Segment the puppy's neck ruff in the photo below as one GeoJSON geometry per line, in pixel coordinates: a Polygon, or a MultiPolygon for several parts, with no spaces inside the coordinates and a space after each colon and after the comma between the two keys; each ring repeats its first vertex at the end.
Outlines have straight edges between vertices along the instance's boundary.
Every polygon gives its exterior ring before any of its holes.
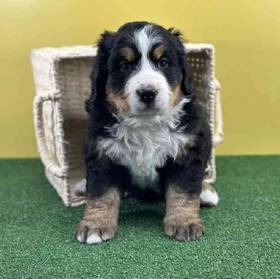
{"type": "Polygon", "coordinates": [[[178,127],[183,112],[182,107],[189,99],[183,99],[177,106],[163,114],[143,117],[135,117],[117,118],[119,122],[108,128],[112,138],[104,138],[100,139],[97,145],[97,149],[102,151],[113,160],[125,166],[129,169],[133,183],[143,188],[149,187],[156,188],[158,185],[158,175],[156,168],[162,167],[165,163],[168,157],[175,159],[179,155],[186,152],[186,146],[194,144],[195,136],[183,134],[178,127]]]}

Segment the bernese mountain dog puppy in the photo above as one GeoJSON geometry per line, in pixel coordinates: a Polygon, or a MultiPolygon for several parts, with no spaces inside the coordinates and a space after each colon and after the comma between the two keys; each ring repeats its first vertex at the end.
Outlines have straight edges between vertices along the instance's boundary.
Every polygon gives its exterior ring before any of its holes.
{"type": "Polygon", "coordinates": [[[181,35],[178,31],[147,22],[132,22],[124,25],[116,32],[104,32],[98,44],[98,51],[92,75],[92,93],[86,105],[89,118],[86,140],[85,162],[86,166],[86,196],[87,200],[84,216],[76,230],[76,239],[82,243],[92,244],[99,243],[113,238],[117,230],[120,201],[125,192],[142,199],[164,198],[166,203],[166,213],[163,221],[165,234],[179,241],[197,240],[204,232],[199,213],[200,205],[200,197],[206,167],[211,151],[211,135],[205,111],[200,105],[191,86],[191,76],[181,35]]]}

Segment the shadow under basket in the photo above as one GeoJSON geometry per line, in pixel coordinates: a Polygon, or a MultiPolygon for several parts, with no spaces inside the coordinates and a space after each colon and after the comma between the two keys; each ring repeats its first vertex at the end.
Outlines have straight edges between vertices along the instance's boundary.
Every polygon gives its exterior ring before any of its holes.
{"type": "MultiPolygon", "coordinates": [[[[72,46],[74,47],[44,48],[33,50],[31,56],[36,93],[33,106],[34,121],[37,144],[40,156],[45,168],[47,178],[67,206],[77,206],[84,202],[83,197],[76,195],[74,189],[76,184],[85,177],[84,152],[84,141],[87,118],[85,107],[85,101],[91,93],[91,85],[90,76],[97,51],[96,46],[72,46]]],[[[189,44],[185,44],[187,59],[192,67],[192,81],[202,105],[206,106],[212,134],[213,148],[211,158],[208,163],[205,175],[205,181],[212,184],[216,178],[214,147],[223,140],[223,133],[219,83],[215,77],[215,69],[214,46],[207,44],[189,44]]]]}

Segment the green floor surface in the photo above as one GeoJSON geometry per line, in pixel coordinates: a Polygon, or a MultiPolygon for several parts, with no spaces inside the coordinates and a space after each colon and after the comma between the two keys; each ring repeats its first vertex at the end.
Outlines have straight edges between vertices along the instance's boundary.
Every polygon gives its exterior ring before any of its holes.
{"type": "Polygon", "coordinates": [[[280,156],[242,156],[238,157],[217,157],[218,179],[215,186],[220,196],[220,203],[217,208],[201,210],[201,216],[207,231],[200,241],[182,243],[171,240],[164,235],[162,225],[164,206],[160,203],[152,205],[126,199],[122,204],[118,233],[115,239],[102,245],[88,246],[79,244],[73,237],[74,228],[81,218],[83,208],[66,208],[45,178],[43,168],[39,160],[0,160],[0,278],[200,278],[280,278],[280,156]]]}

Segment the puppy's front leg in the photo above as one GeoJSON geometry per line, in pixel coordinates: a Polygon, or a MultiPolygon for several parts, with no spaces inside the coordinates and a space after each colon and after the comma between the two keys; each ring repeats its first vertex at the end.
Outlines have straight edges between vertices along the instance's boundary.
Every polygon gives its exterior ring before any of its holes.
{"type": "Polygon", "coordinates": [[[199,196],[201,192],[202,183],[204,175],[204,171],[206,166],[206,162],[207,157],[203,158],[197,155],[197,151],[190,151],[189,155],[181,162],[175,162],[170,166],[168,168],[168,176],[166,194],[166,214],[164,220],[164,228],[167,235],[181,241],[186,241],[198,239],[204,232],[204,228],[201,222],[199,214],[200,204],[199,196]]]}
{"type": "Polygon", "coordinates": [[[166,196],[166,214],[164,220],[164,225],[165,233],[169,236],[174,238],[180,241],[187,241],[194,240],[198,238],[204,233],[204,229],[200,219],[199,214],[200,203],[198,194],[191,194],[186,191],[182,191],[177,185],[171,184],[167,187],[166,196]]]}
{"type": "Polygon", "coordinates": [[[106,192],[101,195],[96,197],[92,197],[88,196],[87,201],[86,207],[84,212],[84,216],[76,230],[76,239],[82,243],[93,244],[99,243],[113,238],[117,230],[118,217],[119,213],[120,198],[120,194],[119,189],[115,187],[110,187],[106,192]]]}

